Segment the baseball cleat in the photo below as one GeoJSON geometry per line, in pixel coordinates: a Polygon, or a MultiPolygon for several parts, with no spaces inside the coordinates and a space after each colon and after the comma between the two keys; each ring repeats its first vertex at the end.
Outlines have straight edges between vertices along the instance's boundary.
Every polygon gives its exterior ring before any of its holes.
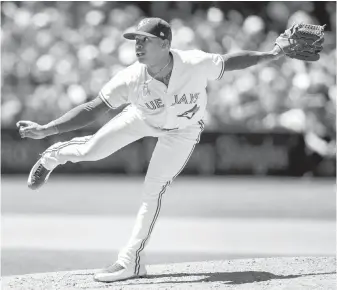
{"type": "Polygon", "coordinates": [[[121,265],[117,263],[114,263],[114,264],[94,274],[94,280],[98,282],[112,282],[138,278],[143,278],[147,273],[144,265],[140,265],[139,275],[135,274],[135,269],[134,267],[130,267],[126,268],[121,265]]]}
{"type": "Polygon", "coordinates": [[[52,171],[47,169],[42,165],[41,161],[43,157],[41,157],[35,164],[31,170],[29,175],[27,183],[28,183],[28,187],[33,190],[35,190],[39,188],[44,184],[46,183],[52,171]]]}

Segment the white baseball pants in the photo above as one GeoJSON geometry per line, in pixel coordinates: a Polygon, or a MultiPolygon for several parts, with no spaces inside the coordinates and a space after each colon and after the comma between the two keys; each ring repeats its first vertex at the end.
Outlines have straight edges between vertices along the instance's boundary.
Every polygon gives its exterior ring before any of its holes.
{"type": "Polygon", "coordinates": [[[95,135],[75,138],[67,142],[60,142],[53,145],[46,150],[43,155],[42,162],[45,167],[50,170],[54,169],[57,165],[64,164],[69,161],[74,163],[84,161],[94,161],[102,159],[108,156],[129,144],[137,140],[147,136],[158,137],[158,141],[152,155],[145,179],[142,191],[142,201],[131,236],[126,246],[119,252],[118,259],[118,263],[125,267],[133,267],[136,275],[139,271],[140,264],[144,262],[144,249],[149,240],[157,219],[160,212],[163,196],[169,187],[171,183],[183,169],[191,155],[196,145],[200,140],[200,136],[204,128],[204,123],[201,121],[184,129],[168,131],[165,131],[151,127],[139,116],[137,109],[133,106],[129,105],[118,115],[101,128],[95,135]]]}

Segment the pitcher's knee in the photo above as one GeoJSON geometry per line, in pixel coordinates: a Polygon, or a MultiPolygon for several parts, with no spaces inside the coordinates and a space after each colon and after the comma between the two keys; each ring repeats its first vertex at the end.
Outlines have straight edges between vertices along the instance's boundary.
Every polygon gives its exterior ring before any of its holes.
{"type": "Polygon", "coordinates": [[[167,180],[155,179],[146,179],[143,186],[142,197],[143,197],[143,201],[147,201],[156,200],[159,196],[164,194],[169,187],[171,183],[171,182],[167,180]]]}
{"type": "Polygon", "coordinates": [[[163,184],[163,185],[167,183],[167,182],[171,183],[172,179],[172,177],[170,176],[146,176],[145,179],[144,184],[163,184]]]}
{"type": "Polygon", "coordinates": [[[86,143],[84,144],[78,145],[78,147],[76,150],[77,154],[76,154],[81,160],[82,161],[93,161],[97,160],[97,154],[90,145],[91,144],[86,143]]]}
{"type": "Polygon", "coordinates": [[[90,142],[75,142],[73,143],[69,143],[68,146],[64,146],[59,152],[58,156],[61,158],[68,160],[66,161],[74,162],[89,161],[93,161],[97,160],[97,157],[95,157],[97,154],[94,149],[90,142]]]}
{"type": "Polygon", "coordinates": [[[90,138],[91,140],[92,136],[91,134],[90,136],[78,137],[73,138],[69,143],[69,150],[75,152],[75,156],[76,161],[87,161],[96,160],[94,159],[93,158],[94,154],[92,146],[90,143],[90,138]]]}

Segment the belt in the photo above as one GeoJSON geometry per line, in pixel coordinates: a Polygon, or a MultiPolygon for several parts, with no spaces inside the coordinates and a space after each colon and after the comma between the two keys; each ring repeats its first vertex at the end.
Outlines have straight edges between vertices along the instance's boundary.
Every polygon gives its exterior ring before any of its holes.
{"type": "Polygon", "coordinates": [[[164,131],[170,131],[180,129],[178,127],[176,128],[168,128],[154,127],[157,129],[164,131]]]}
{"type": "Polygon", "coordinates": [[[179,129],[178,127],[174,128],[165,128],[157,126],[155,126],[146,122],[149,126],[155,129],[163,131],[170,131],[179,129]]]}

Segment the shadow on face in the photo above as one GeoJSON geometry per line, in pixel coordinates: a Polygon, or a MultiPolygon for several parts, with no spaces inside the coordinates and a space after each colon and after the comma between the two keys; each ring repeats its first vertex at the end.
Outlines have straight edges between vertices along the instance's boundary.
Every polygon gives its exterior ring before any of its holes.
{"type": "Polygon", "coordinates": [[[167,54],[170,48],[170,44],[168,40],[162,40],[161,38],[144,36],[139,35],[135,37],[135,48],[136,56],[139,62],[149,65],[154,65],[161,62],[161,61],[167,54]]]}

